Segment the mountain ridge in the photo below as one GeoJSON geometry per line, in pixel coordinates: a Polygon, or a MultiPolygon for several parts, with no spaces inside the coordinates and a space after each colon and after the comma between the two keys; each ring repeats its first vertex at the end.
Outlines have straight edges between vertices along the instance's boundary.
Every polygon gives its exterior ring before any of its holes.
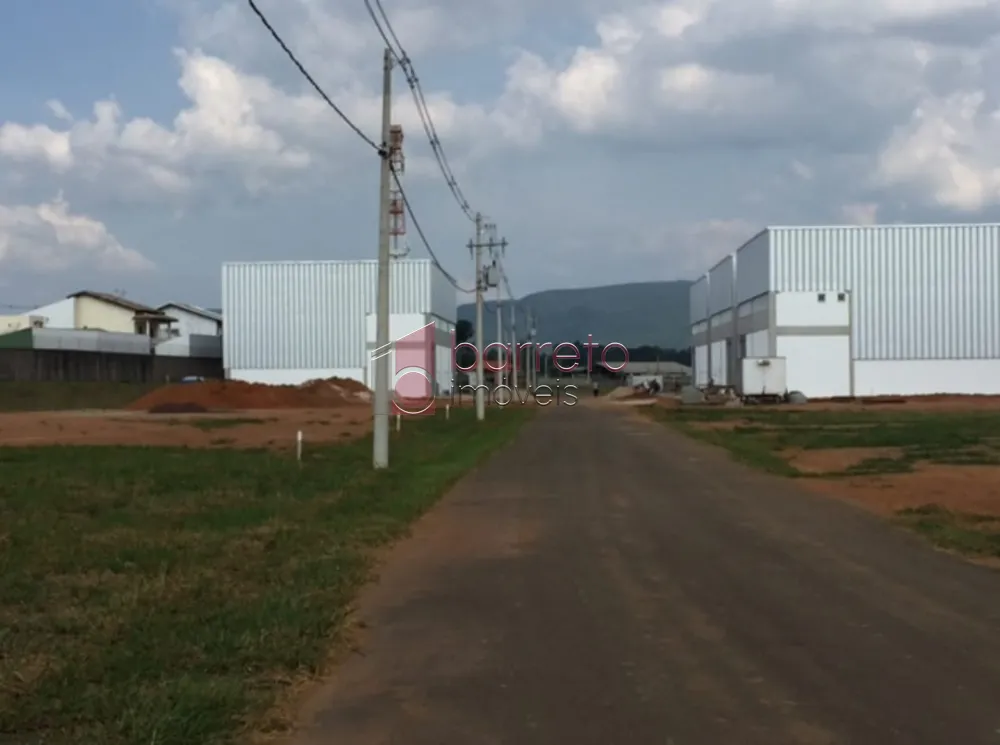
{"type": "MultiPolygon", "coordinates": [[[[689,289],[692,283],[686,280],[618,284],[579,288],[560,288],[532,293],[516,300],[519,311],[530,307],[537,319],[537,339],[542,342],[586,342],[591,335],[595,343],[617,343],[633,348],[645,345],[682,349],[689,346],[690,333],[689,312],[689,289]]],[[[484,344],[496,341],[496,302],[488,299],[484,304],[484,344]]],[[[475,304],[469,303],[458,306],[458,319],[475,324],[475,304]]],[[[527,334],[523,313],[518,311],[518,338],[526,338],[527,334]]],[[[509,328],[509,309],[504,302],[504,328],[509,328]]]]}

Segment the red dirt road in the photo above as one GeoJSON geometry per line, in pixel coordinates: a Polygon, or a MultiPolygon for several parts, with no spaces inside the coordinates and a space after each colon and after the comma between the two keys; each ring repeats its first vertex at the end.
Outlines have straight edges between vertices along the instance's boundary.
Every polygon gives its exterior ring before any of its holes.
{"type": "Polygon", "coordinates": [[[1000,574],[941,553],[849,504],[801,490],[792,483],[741,468],[724,455],[625,410],[580,406],[539,415],[515,444],[466,479],[390,554],[379,582],[369,588],[358,607],[359,645],[309,703],[295,745],[404,743],[408,745],[594,745],[620,744],[738,745],[998,745],[1000,732],[1000,574]]]}

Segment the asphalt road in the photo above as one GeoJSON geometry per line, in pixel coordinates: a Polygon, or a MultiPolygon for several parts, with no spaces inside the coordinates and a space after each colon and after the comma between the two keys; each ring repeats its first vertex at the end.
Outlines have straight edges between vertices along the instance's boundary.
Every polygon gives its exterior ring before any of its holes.
{"type": "Polygon", "coordinates": [[[629,413],[579,406],[540,415],[513,446],[467,478],[391,553],[380,578],[363,597],[358,613],[365,625],[358,652],[348,657],[308,705],[299,745],[569,745],[781,745],[891,745],[1000,745],[1000,573],[934,551],[918,539],[844,504],[802,492],[793,483],[750,472],[712,450],[629,413]]]}

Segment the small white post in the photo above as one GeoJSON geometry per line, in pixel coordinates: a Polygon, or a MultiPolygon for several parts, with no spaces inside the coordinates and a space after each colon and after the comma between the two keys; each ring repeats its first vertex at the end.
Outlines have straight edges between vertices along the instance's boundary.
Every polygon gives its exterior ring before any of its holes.
{"type": "Polygon", "coordinates": [[[396,431],[399,432],[401,431],[401,415],[397,413],[396,418],[396,431]]]}
{"type": "Polygon", "coordinates": [[[446,416],[446,421],[451,419],[450,418],[450,404],[446,404],[445,412],[446,416]]]}
{"type": "Polygon", "coordinates": [[[296,444],[296,450],[297,460],[301,466],[303,451],[303,433],[300,429],[297,433],[296,444]]]}

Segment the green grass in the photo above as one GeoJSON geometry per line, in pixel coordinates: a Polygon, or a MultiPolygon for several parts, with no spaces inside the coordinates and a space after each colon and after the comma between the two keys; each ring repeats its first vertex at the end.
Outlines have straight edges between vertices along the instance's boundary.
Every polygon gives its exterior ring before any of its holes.
{"type": "Polygon", "coordinates": [[[54,411],[92,409],[119,409],[136,400],[157,386],[153,384],[54,382],[0,382],[0,412],[54,411]]]}
{"type": "Polygon", "coordinates": [[[233,742],[243,728],[268,726],[262,719],[288,682],[316,671],[326,658],[356,592],[368,575],[373,549],[397,537],[458,478],[490,452],[511,439],[530,412],[513,410],[495,414],[485,426],[475,421],[473,412],[456,410],[448,422],[442,417],[410,420],[393,440],[391,469],[373,472],[370,439],[308,450],[302,468],[289,456],[263,451],[139,448],[0,448],[0,732],[0,742],[105,745],[193,745],[233,742]]]}
{"type": "Polygon", "coordinates": [[[694,437],[722,446],[743,462],[778,474],[796,477],[829,477],[865,474],[908,472],[919,462],[958,465],[1000,465],[1000,412],[939,413],[903,411],[812,411],[744,408],[740,409],[719,408],[668,410],[651,407],[654,416],[679,428],[694,437]],[[792,449],[821,450],[849,448],[899,450],[899,457],[873,457],[845,471],[820,474],[802,474],[782,457],[781,452],[792,449]],[[736,426],[715,429],[698,426],[717,422],[731,422],[736,426]]]}
{"type": "Polygon", "coordinates": [[[901,510],[897,515],[901,524],[922,535],[940,547],[968,555],[989,558],[1000,558],[1000,518],[994,516],[952,512],[935,505],[928,505],[923,507],[901,510]]]}

